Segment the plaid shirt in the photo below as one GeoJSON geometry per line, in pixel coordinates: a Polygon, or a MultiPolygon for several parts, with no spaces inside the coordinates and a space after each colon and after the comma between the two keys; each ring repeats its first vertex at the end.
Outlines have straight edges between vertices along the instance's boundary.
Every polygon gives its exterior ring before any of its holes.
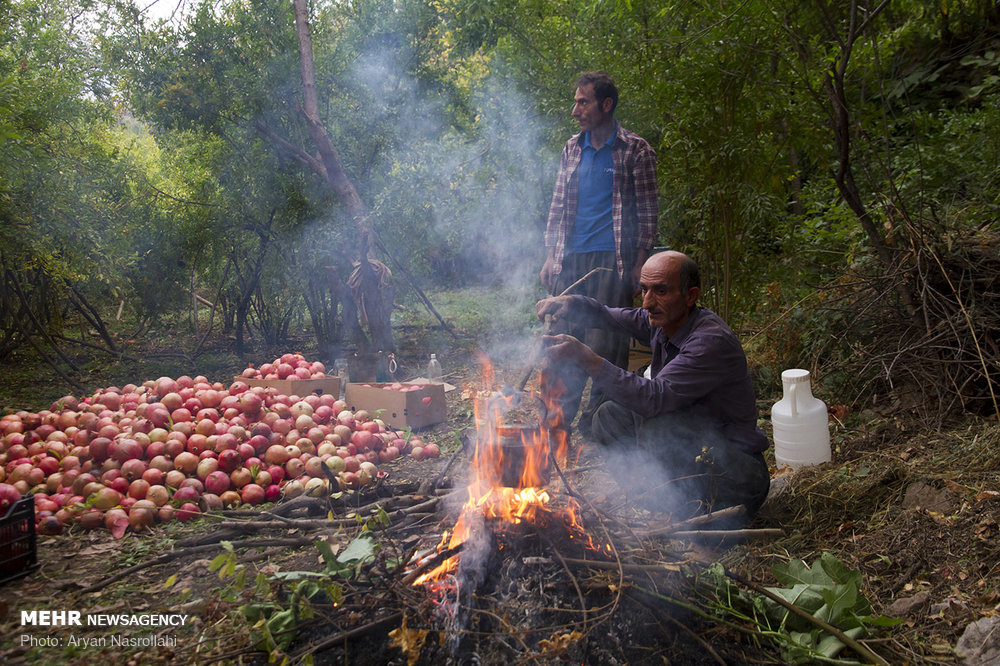
{"type": "MultiPolygon", "coordinates": [[[[654,243],[657,230],[658,207],[655,152],[645,140],[616,123],[617,127],[612,152],[614,171],[613,178],[612,217],[619,277],[623,277],[634,262],[636,249],[650,250],[654,243]]],[[[545,247],[554,247],[554,273],[560,273],[567,242],[571,234],[576,216],[579,184],[578,169],[582,155],[583,132],[571,138],[564,147],[556,180],[545,235],[545,247]]]]}

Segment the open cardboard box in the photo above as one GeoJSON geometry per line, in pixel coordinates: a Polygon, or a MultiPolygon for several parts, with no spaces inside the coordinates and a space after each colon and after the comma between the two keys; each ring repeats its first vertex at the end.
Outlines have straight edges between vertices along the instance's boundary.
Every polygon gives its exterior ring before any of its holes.
{"type": "Polygon", "coordinates": [[[330,376],[320,379],[301,379],[291,380],[246,378],[237,376],[233,381],[242,381],[251,387],[273,387],[281,394],[291,396],[305,397],[312,393],[330,394],[336,397],[340,397],[340,377],[330,376]]]}
{"type": "Polygon", "coordinates": [[[445,390],[443,384],[398,383],[394,382],[380,383],[347,383],[345,398],[350,411],[366,410],[375,418],[381,418],[388,426],[398,428],[403,427],[420,428],[444,421],[447,416],[445,390]],[[384,388],[396,384],[401,384],[405,387],[420,385],[419,390],[401,391],[384,388]]]}
{"type": "MultiPolygon", "coordinates": [[[[404,382],[410,384],[429,384],[433,383],[428,379],[424,377],[417,377],[404,382]]],[[[441,385],[446,393],[450,392],[456,389],[457,387],[447,382],[441,382],[440,386],[441,385]]]]}

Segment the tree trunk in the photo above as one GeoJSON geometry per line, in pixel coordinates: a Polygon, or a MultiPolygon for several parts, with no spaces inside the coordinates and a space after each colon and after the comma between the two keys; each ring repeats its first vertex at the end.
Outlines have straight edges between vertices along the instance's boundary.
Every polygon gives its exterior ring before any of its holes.
{"type": "Polygon", "coordinates": [[[360,263],[360,294],[369,317],[369,327],[374,347],[379,350],[390,351],[394,350],[390,320],[391,302],[386,303],[387,290],[380,289],[378,277],[368,260],[372,245],[372,235],[368,219],[368,212],[343,168],[337,149],[333,144],[319,115],[315,81],[315,71],[306,0],[294,0],[294,10],[299,48],[303,94],[303,110],[309,134],[319,154],[325,179],[357,224],[359,235],[358,259],[360,263]]]}
{"type": "Polygon", "coordinates": [[[248,317],[251,308],[253,295],[258,290],[264,259],[267,251],[268,239],[262,235],[261,240],[260,253],[256,262],[251,266],[252,273],[244,278],[239,273],[239,265],[234,256],[230,256],[237,271],[237,283],[242,285],[238,300],[235,305],[235,345],[237,354],[243,354],[246,350],[243,334],[246,329],[248,317]]]}
{"type": "Polygon", "coordinates": [[[72,283],[66,281],[65,283],[71,292],[70,297],[70,301],[81,316],[85,319],[93,326],[112,353],[117,353],[118,350],[108,330],[96,309],[72,283]]]}
{"type": "MultiPolygon", "coordinates": [[[[888,0],[884,0],[873,10],[866,15],[863,21],[859,21],[857,0],[851,0],[848,34],[842,39],[840,57],[831,64],[824,82],[824,87],[831,106],[831,120],[837,154],[838,166],[835,179],[839,192],[856,216],[874,249],[887,275],[893,275],[897,270],[896,262],[863,201],[854,179],[851,163],[851,119],[845,87],[846,72],[855,42],[869,26],[871,22],[888,4],[888,0]]],[[[909,317],[919,326],[921,322],[911,288],[904,279],[894,280],[895,288],[909,317]]],[[[832,33],[836,33],[835,27],[831,25],[832,33]]]]}

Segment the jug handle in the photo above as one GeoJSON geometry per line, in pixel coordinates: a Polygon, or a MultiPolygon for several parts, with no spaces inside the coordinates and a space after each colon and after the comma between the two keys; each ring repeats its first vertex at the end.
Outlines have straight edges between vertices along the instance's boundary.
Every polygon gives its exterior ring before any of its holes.
{"type": "Polygon", "coordinates": [[[791,417],[797,417],[797,405],[796,392],[797,384],[791,384],[789,388],[789,396],[791,404],[791,417]]]}

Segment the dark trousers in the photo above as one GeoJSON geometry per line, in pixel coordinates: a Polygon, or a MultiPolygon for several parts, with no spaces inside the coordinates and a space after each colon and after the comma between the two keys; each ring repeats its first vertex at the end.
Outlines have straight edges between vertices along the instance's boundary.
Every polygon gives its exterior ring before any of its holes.
{"type": "Polygon", "coordinates": [[[603,446],[614,477],[647,508],[684,517],[737,505],[745,505],[750,515],[754,514],[766,498],[770,483],[769,470],[762,454],[747,454],[721,435],[720,427],[706,419],[675,413],[646,418],[615,402],[607,401],[598,408],[592,424],[592,438],[603,446]]]}
{"type": "MultiPolygon", "coordinates": [[[[632,288],[630,275],[626,273],[625,279],[618,277],[615,252],[595,252],[593,253],[569,254],[564,258],[562,269],[556,281],[555,294],[559,294],[576,281],[596,268],[608,268],[592,275],[579,285],[568,293],[588,296],[610,307],[628,307],[632,305],[632,288]]],[[[630,338],[625,332],[579,324],[554,332],[570,334],[586,344],[597,353],[617,366],[627,368],[630,338]]],[[[559,367],[549,368],[545,374],[547,382],[556,378],[561,379],[565,392],[557,401],[562,411],[562,425],[569,425],[577,414],[588,378],[586,373],[572,363],[559,367]]],[[[588,406],[581,414],[580,425],[582,430],[587,431],[595,409],[608,398],[598,390],[592,390],[588,406]]]]}

